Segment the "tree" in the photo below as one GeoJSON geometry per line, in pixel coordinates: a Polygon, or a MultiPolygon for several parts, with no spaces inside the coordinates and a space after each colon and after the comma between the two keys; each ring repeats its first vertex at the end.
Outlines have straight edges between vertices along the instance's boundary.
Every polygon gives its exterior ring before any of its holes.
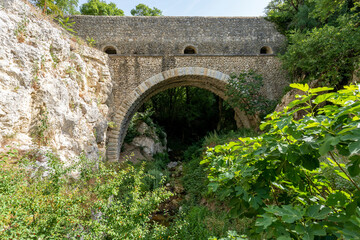
{"type": "Polygon", "coordinates": [[[354,25],[357,23],[347,18],[343,18],[339,26],[326,25],[321,28],[316,28],[306,33],[302,33],[297,31],[289,35],[290,44],[285,54],[280,57],[285,68],[292,74],[294,79],[303,79],[306,81],[318,81],[319,85],[323,85],[336,87],[340,87],[350,81],[354,71],[359,67],[360,45],[359,47],[360,37],[360,29],[354,25]]]}
{"type": "Polygon", "coordinates": [[[136,16],[162,16],[162,11],[156,8],[157,7],[151,8],[144,4],[139,4],[135,7],[136,8],[131,10],[131,15],[136,16]]]}
{"type": "Polygon", "coordinates": [[[98,15],[117,16],[124,16],[124,11],[118,8],[117,7],[115,3],[111,2],[108,5],[105,1],[97,0],[88,0],[88,2],[83,4],[80,8],[80,11],[82,15],[98,15]]]}
{"type": "Polygon", "coordinates": [[[278,30],[288,38],[289,44],[284,54],[280,57],[284,66],[293,76],[293,81],[301,81],[306,82],[317,81],[317,85],[325,85],[340,88],[351,80],[354,72],[359,68],[360,60],[360,47],[357,45],[360,40],[359,16],[360,8],[358,0],[272,0],[266,9],[266,19],[274,23],[278,30]]]}
{"type": "Polygon", "coordinates": [[[67,15],[71,15],[78,14],[78,12],[76,9],[78,6],[78,0],[34,0],[30,1],[35,5],[42,9],[44,13],[50,14],[63,15],[61,14],[67,15]]]}
{"type": "Polygon", "coordinates": [[[319,25],[316,19],[310,14],[314,10],[315,6],[314,2],[307,0],[272,0],[266,8],[265,10],[266,14],[266,19],[276,24],[276,26],[279,32],[285,34],[292,30],[296,29],[300,29],[305,31],[319,25]]]}

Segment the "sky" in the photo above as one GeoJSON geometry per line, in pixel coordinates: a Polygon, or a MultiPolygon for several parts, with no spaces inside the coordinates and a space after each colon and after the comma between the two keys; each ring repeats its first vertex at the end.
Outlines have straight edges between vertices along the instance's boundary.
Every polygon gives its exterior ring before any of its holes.
{"type": "MultiPolygon", "coordinates": [[[[180,0],[176,1],[172,0],[136,0],[138,1],[130,0],[106,0],[107,3],[114,2],[118,7],[124,11],[126,16],[131,16],[130,12],[137,4],[142,3],[151,7],[155,7],[162,10],[164,16],[248,16],[264,16],[264,9],[271,0],[180,0]]],[[[88,1],[86,0],[79,0],[79,6],[88,1]]]]}

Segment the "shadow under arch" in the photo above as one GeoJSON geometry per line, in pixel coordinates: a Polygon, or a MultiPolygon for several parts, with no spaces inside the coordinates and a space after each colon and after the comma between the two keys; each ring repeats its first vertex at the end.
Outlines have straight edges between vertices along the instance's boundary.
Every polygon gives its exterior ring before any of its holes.
{"type": "MultiPolygon", "coordinates": [[[[135,88],[132,92],[128,94],[122,103],[117,108],[114,119],[116,126],[110,130],[108,134],[107,155],[108,160],[113,162],[118,161],[122,145],[131,119],[144,102],[158,93],[168,89],[183,86],[191,86],[201,88],[211,92],[226,100],[225,91],[227,82],[229,78],[228,75],[218,71],[200,67],[184,67],[182,68],[176,68],[162,72],[148,79],[135,88]]],[[[234,109],[235,113],[235,119],[238,127],[243,126],[250,129],[250,120],[245,114],[238,109],[234,109]]]]}

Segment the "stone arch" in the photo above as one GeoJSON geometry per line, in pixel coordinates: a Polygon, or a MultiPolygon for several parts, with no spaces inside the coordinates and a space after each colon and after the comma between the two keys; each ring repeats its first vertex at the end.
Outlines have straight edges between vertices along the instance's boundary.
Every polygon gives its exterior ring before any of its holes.
{"type": "Polygon", "coordinates": [[[111,45],[108,45],[103,47],[103,52],[107,53],[108,54],[117,54],[118,51],[117,51],[116,47],[111,45]]]}
{"type": "MultiPolygon", "coordinates": [[[[201,88],[212,92],[222,98],[226,100],[225,91],[225,87],[229,78],[229,75],[214,70],[198,67],[184,67],[182,68],[177,68],[162,72],[148,79],[135,88],[132,92],[128,94],[116,111],[114,119],[116,126],[109,131],[108,140],[107,157],[109,161],[118,161],[122,144],[125,137],[130,120],[143,103],[156,94],[170,88],[185,86],[192,86],[201,88]]],[[[238,127],[243,126],[250,129],[250,121],[245,114],[237,109],[234,109],[235,113],[235,117],[238,127]]]]}
{"type": "Polygon", "coordinates": [[[273,51],[271,47],[267,46],[263,46],[260,50],[260,54],[273,54],[273,51]]]}

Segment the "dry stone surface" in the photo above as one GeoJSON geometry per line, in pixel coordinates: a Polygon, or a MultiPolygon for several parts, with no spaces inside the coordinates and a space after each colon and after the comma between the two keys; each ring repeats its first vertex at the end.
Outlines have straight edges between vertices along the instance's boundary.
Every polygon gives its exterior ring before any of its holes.
{"type": "Polygon", "coordinates": [[[105,141],[106,137],[108,108],[106,102],[112,90],[112,86],[108,63],[108,56],[100,51],[79,43],[62,29],[23,0],[0,0],[0,144],[0,149],[4,150],[6,145],[19,145],[23,148],[35,148],[41,142],[58,155],[64,161],[75,159],[79,154],[84,153],[90,158],[97,159],[99,152],[105,152],[105,141]]]}

